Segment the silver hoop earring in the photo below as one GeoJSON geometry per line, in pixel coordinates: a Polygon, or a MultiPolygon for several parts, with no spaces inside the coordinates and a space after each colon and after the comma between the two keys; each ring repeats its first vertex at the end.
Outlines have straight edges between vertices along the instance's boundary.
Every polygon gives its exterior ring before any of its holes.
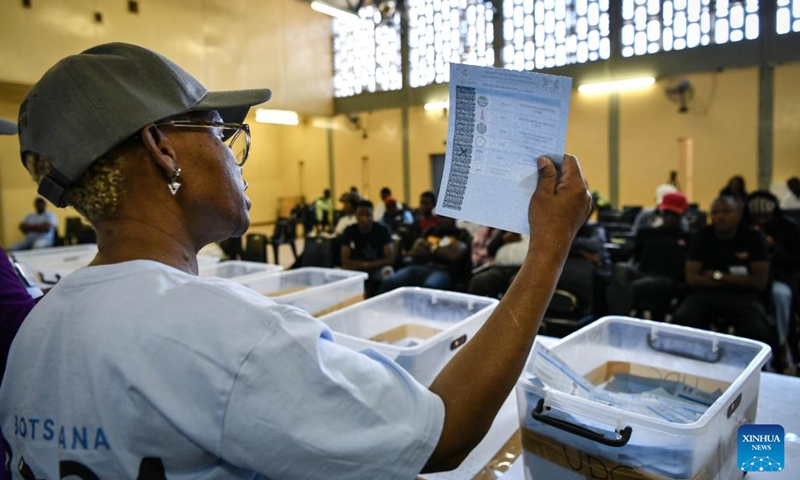
{"type": "Polygon", "coordinates": [[[173,170],[173,175],[171,181],[167,184],[172,196],[175,196],[178,190],[182,184],[178,180],[180,175],[182,171],[179,167],[173,170]]]}

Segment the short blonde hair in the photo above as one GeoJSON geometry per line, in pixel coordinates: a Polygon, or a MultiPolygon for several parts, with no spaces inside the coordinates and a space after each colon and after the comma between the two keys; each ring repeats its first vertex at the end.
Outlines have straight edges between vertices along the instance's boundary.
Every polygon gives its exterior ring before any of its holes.
{"type": "MultiPolygon", "coordinates": [[[[92,224],[112,217],[118,212],[123,200],[123,186],[124,176],[122,167],[123,153],[118,151],[96,160],[82,176],[65,191],[65,203],[73,207],[92,224]]],[[[52,165],[47,159],[36,154],[28,152],[24,156],[24,163],[35,182],[39,185],[46,174],[52,169],[52,165]]]]}

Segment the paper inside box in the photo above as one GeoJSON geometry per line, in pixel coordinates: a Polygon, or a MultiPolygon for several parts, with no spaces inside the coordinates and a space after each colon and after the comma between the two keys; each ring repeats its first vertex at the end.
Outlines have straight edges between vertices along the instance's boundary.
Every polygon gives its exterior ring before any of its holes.
{"type": "Polygon", "coordinates": [[[443,330],[432,327],[414,323],[407,323],[391,329],[369,338],[369,340],[379,342],[405,346],[412,346],[430,338],[441,332],[443,330]]]}
{"type": "Polygon", "coordinates": [[[609,361],[583,376],[595,385],[599,385],[611,379],[614,374],[628,374],[642,377],[659,379],[680,382],[695,388],[708,392],[713,392],[718,389],[724,393],[730,385],[730,383],[708,378],[670,370],[662,368],[627,362],[609,361]]]}

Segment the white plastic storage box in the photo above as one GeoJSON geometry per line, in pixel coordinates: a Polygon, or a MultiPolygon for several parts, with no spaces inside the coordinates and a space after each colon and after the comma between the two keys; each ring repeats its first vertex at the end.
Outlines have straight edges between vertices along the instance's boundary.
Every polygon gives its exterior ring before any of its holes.
{"type": "Polygon", "coordinates": [[[486,297],[430,289],[403,287],[377,296],[320,318],[324,322],[329,325],[337,342],[357,350],[371,348],[393,359],[423,384],[428,385],[464,343],[474,335],[493,311],[499,301],[486,297]]]}
{"type": "Polygon", "coordinates": [[[279,265],[247,261],[230,260],[216,263],[199,265],[199,276],[204,277],[218,277],[233,280],[231,281],[240,282],[254,275],[279,272],[283,270],[283,267],[279,265]]]}
{"type": "Polygon", "coordinates": [[[305,267],[298,269],[252,276],[237,282],[254,290],[270,298],[279,303],[297,306],[318,317],[363,300],[364,292],[364,282],[368,275],[363,272],[335,269],[312,267],[305,267]]]}
{"type": "Polygon", "coordinates": [[[79,244],[21,251],[9,252],[17,262],[27,267],[31,271],[39,275],[43,283],[56,283],[59,279],[80,268],[87,266],[94,258],[98,251],[96,244],[79,244]]]}
{"type": "Polygon", "coordinates": [[[550,350],[578,374],[598,385],[617,372],[682,382],[709,392],[720,388],[722,395],[693,423],[676,423],[613,407],[550,388],[532,374],[537,355],[532,354],[516,388],[522,438],[526,480],[550,479],[569,480],[589,478],[662,479],[722,479],[743,478],[737,466],[737,429],[743,424],[755,422],[761,368],[770,356],[770,347],[760,342],[718,333],[624,317],[604,317],[563,339],[550,350]]]}

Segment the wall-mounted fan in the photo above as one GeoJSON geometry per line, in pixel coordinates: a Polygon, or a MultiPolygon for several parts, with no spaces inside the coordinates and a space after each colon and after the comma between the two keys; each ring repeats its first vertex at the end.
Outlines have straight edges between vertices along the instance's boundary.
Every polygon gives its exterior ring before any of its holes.
{"type": "Polygon", "coordinates": [[[688,112],[688,106],[694,97],[694,89],[691,83],[685,79],[681,79],[681,80],[667,87],[666,90],[667,97],[672,101],[679,104],[678,113],[684,113],[688,112]]]}

